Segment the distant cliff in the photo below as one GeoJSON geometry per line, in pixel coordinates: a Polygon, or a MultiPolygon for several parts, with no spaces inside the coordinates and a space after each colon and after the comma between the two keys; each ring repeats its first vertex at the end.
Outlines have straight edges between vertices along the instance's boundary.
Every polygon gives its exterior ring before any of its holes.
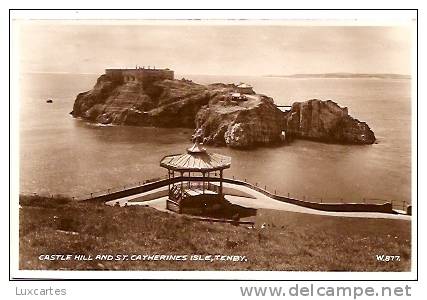
{"type": "Polygon", "coordinates": [[[269,75],[266,77],[272,77],[295,78],[324,78],[337,79],[342,78],[347,79],[345,78],[360,79],[411,79],[411,75],[402,74],[386,73],[321,73],[319,74],[304,74],[282,75],[269,75]]]}
{"type": "Polygon", "coordinates": [[[233,93],[239,92],[235,84],[221,84],[201,85],[185,79],[179,80],[146,78],[141,80],[126,73],[122,76],[115,74],[105,74],[99,77],[94,87],[90,91],[78,94],[73,107],[72,116],[104,124],[169,127],[202,128],[205,144],[224,145],[240,148],[250,148],[256,146],[268,145],[281,142],[285,131],[287,136],[297,138],[307,138],[322,141],[341,143],[373,143],[375,136],[366,124],[350,117],[346,108],[342,109],[331,101],[312,100],[301,103],[294,103],[290,112],[284,113],[276,107],[272,98],[257,94],[246,95],[240,98],[233,93]]]}

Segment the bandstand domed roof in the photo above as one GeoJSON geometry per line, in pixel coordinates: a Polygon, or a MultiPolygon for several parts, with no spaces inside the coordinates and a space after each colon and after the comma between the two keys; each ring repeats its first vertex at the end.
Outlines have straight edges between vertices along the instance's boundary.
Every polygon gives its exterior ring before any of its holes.
{"type": "Polygon", "coordinates": [[[214,153],[208,153],[204,147],[201,144],[196,142],[193,146],[187,149],[187,153],[182,154],[170,155],[166,156],[161,160],[160,165],[165,168],[174,170],[183,171],[200,171],[198,172],[212,171],[230,168],[231,164],[231,157],[226,156],[214,153]]]}

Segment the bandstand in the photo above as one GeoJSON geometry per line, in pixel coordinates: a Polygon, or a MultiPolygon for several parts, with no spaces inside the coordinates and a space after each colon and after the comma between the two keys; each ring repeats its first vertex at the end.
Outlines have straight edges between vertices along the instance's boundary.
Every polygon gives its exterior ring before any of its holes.
{"type": "Polygon", "coordinates": [[[226,201],[223,194],[223,171],[231,166],[231,158],[227,156],[214,153],[208,153],[196,137],[195,143],[191,148],[188,148],[186,153],[166,156],[161,160],[160,165],[168,170],[168,177],[170,182],[168,187],[169,195],[167,202],[167,209],[180,213],[201,214],[222,209],[226,201]]]}

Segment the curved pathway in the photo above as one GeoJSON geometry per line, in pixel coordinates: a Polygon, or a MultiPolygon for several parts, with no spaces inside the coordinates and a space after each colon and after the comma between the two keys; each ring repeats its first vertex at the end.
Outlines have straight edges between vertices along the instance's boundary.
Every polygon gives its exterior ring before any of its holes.
{"type": "MultiPolygon", "coordinates": [[[[346,217],[373,218],[381,218],[394,219],[411,220],[411,216],[405,215],[383,213],[371,212],[337,212],[323,211],[304,207],[276,200],[248,187],[235,184],[224,183],[224,187],[229,187],[243,192],[249,194],[255,198],[226,195],[226,199],[230,202],[241,206],[259,209],[271,209],[294,212],[312,214],[329,216],[346,217]]],[[[106,202],[107,205],[118,205],[122,206],[131,205],[145,205],[163,211],[168,211],[166,208],[166,204],[167,196],[158,198],[159,199],[144,201],[136,201],[143,196],[146,195],[167,189],[167,186],[147,192],[126,197],[106,202]]]]}

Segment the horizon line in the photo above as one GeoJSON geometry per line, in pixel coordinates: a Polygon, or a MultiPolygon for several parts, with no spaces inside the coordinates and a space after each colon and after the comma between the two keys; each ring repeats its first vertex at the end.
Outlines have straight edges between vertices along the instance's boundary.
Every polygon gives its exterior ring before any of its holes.
{"type": "MultiPolygon", "coordinates": [[[[233,76],[256,77],[283,77],[302,76],[325,75],[392,75],[405,76],[412,77],[412,74],[399,73],[379,72],[372,73],[370,72],[336,72],[314,73],[295,73],[281,74],[273,73],[252,75],[242,74],[212,74],[204,73],[206,74],[198,73],[180,73],[175,71],[175,74],[182,75],[193,75],[216,76],[233,76]]],[[[102,75],[106,73],[92,72],[76,72],[54,71],[24,71],[19,73],[22,74],[67,74],[90,75],[102,75]]]]}

